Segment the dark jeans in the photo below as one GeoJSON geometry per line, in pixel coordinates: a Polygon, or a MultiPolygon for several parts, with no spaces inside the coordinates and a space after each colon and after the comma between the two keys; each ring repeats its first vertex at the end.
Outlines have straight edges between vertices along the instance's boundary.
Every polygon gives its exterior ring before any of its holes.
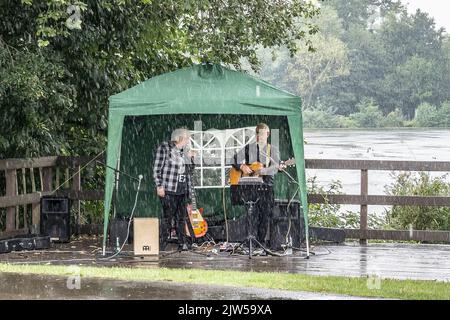
{"type": "Polygon", "coordinates": [[[187,211],[186,207],[187,201],[187,195],[183,194],[178,195],[176,194],[170,194],[166,193],[165,197],[160,198],[163,210],[163,214],[161,219],[160,230],[160,250],[165,250],[170,235],[171,225],[172,219],[174,219],[176,228],[176,232],[179,245],[186,244],[190,238],[186,236],[185,231],[185,224],[187,220],[187,211]]]}
{"type": "Polygon", "coordinates": [[[274,200],[273,191],[266,194],[266,197],[262,197],[256,204],[253,209],[253,213],[250,220],[251,224],[251,228],[250,230],[252,235],[255,236],[257,241],[264,245],[265,243],[265,239],[268,227],[268,223],[273,211],[274,204],[274,200]]]}

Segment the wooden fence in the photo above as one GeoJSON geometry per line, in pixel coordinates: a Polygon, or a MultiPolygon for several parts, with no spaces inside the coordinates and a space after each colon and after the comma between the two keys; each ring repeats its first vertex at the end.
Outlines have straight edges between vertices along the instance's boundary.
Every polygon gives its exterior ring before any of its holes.
{"type": "MultiPolygon", "coordinates": [[[[73,206],[76,212],[76,225],[80,226],[80,200],[103,200],[103,190],[82,190],[82,184],[81,173],[76,173],[80,168],[91,161],[93,157],[45,157],[29,159],[8,159],[0,160],[0,173],[4,172],[5,195],[0,196],[0,210],[6,210],[6,219],[5,228],[0,229],[0,236],[7,236],[31,231],[36,233],[39,229],[40,197],[48,195],[63,182],[67,182],[53,195],[66,196],[73,200],[73,206]]],[[[368,205],[431,206],[450,206],[450,196],[404,196],[368,195],[369,175],[369,170],[401,171],[431,171],[450,172],[450,162],[400,161],[368,160],[306,159],[306,169],[339,170],[358,170],[361,174],[361,191],[359,195],[308,194],[308,202],[313,203],[348,204],[360,205],[360,229],[344,229],[346,238],[360,239],[362,244],[367,243],[367,239],[400,240],[410,240],[436,242],[450,242],[450,231],[392,230],[368,230],[368,205]]],[[[96,166],[96,162],[92,161],[91,167],[96,166]]],[[[97,160],[104,162],[103,157],[97,160]]]]}
{"type": "Polygon", "coordinates": [[[344,229],[346,238],[351,238],[360,239],[361,244],[366,244],[368,239],[393,240],[408,240],[438,242],[450,242],[450,231],[429,231],[407,230],[368,230],[368,205],[375,205],[421,206],[450,206],[450,196],[406,196],[368,195],[369,176],[369,170],[386,171],[429,171],[450,172],[450,162],[401,161],[367,160],[306,159],[306,168],[312,169],[335,170],[360,170],[360,195],[339,195],[331,194],[327,195],[309,194],[307,199],[311,203],[320,203],[360,205],[360,229],[344,229]]]}
{"type": "MultiPolygon", "coordinates": [[[[90,162],[93,157],[70,157],[56,156],[27,159],[6,159],[0,160],[0,171],[4,176],[0,178],[0,184],[3,188],[4,196],[0,195],[0,210],[6,210],[6,222],[0,230],[0,236],[4,237],[31,232],[38,233],[40,222],[40,198],[47,195],[62,196],[68,196],[72,201],[72,207],[75,212],[76,225],[80,225],[80,200],[103,200],[103,190],[81,190],[81,178],[82,172],[78,172],[80,167],[90,162]],[[58,191],[53,191],[59,187],[58,191]]],[[[90,167],[96,166],[95,161],[90,167]]],[[[103,161],[103,158],[97,159],[103,161]]]]}

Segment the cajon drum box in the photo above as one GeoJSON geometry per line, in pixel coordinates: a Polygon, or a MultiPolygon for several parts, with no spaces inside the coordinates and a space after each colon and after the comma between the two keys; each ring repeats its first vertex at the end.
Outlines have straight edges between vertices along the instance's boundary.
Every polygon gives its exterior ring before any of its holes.
{"type": "Polygon", "coordinates": [[[134,218],[134,254],[139,256],[148,255],[159,255],[159,222],[158,218],[134,218]]]}

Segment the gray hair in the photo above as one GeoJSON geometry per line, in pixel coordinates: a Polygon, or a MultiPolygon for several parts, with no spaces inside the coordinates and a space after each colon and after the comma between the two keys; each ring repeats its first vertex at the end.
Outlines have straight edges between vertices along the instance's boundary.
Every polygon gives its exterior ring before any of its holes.
{"type": "Polygon", "coordinates": [[[174,143],[180,142],[183,138],[188,137],[190,136],[190,132],[188,129],[182,128],[178,128],[173,131],[171,135],[171,141],[176,142],[174,143]]]}

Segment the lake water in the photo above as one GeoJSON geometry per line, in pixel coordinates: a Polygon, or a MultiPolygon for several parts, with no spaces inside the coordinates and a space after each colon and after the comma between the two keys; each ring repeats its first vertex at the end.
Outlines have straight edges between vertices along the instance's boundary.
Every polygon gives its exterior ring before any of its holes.
{"type": "MultiPolygon", "coordinates": [[[[304,138],[307,142],[305,146],[305,159],[350,159],[383,160],[440,161],[450,161],[450,130],[416,129],[350,130],[342,129],[305,129],[304,138]]],[[[360,170],[323,170],[307,169],[306,174],[308,178],[316,176],[319,184],[325,186],[329,185],[332,180],[339,180],[343,185],[343,192],[347,194],[360,194],[360,170]]],[[[369,171],[369,195],[385,195],[385,186],[393,182],[389,171],[369,171]]],[[[386,207],[378,206],[369,206],[369,212],[383,212],[386,207]]],[[[359,206],[342,206],[346,210],[359,211],[359,206]]],[[[431,176],[439,176],[446,173],[435,172],[431,176]]],[[[450,178],[446,178],[450,183],[450,178]]]]}

